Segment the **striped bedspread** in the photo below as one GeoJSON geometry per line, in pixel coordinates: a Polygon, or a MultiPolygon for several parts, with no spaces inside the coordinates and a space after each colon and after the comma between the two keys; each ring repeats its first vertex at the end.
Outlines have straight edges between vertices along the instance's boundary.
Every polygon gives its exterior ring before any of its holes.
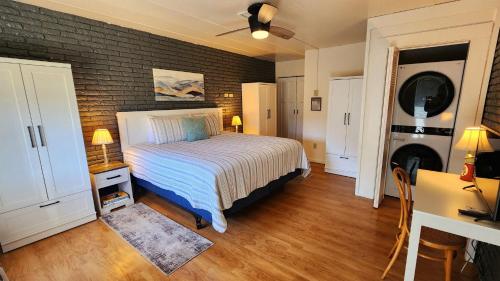
{"type": "Polygon", "coordinates": [[[193,207],[209,211],[212,216],[212,225],[217,232],[225,232],[227,224],[222,211],[231,207],[234,201],[246,197],[253,191],[266,185],[270,182],[299,168],[303,170],[303,176],[307,176],[310,171],[310,166],[302,146],[298,141],[282,138],[229,133],[224,133],[205,140],[190,142],[180,142],[168,144],[143,144],[130,147],[124,153],[124,161],[130,165],[132,174],[136,177],[150,182],[161,188],[172,191],[188,200],[193,207]]]}

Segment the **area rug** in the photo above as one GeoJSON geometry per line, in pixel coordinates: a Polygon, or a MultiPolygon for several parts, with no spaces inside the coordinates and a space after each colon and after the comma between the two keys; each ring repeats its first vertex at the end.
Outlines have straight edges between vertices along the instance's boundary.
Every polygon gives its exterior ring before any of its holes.
{"type": "Polygon", "coordinates": [[[183,226],[166,217],[142,203],[138,203],[102,216],[101,219],[134,247],[161,270],[168,275],[213,245],[212,242],[183,226]]]}

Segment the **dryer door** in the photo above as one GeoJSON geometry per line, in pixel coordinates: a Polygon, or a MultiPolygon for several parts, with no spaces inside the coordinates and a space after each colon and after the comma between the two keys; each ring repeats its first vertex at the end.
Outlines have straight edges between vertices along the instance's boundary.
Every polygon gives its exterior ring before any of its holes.
{"type": "Polygon", "coordinates": [[[394,152],[391,157],[391,170],[398,166],[399,166],[406,170],[410,176],[411,185],[415,185],[416,181],[417,171],[419,169],[423,169],[435,171],[443,171],[443,163],[441,158],[437,152],[433,149],[428,146],[420,144],[409,144],[401,147],[394,152]]]}
{"type": "Polygon", "coordinates": [[[404,82],[398,94],[398,100],[401,107],[406,113],[418,119],[423,119],[438,115],[446,110],[453,101],[455,94],[454,86],[451,80],[445,75],[441,73],[432,71],[425,71],[412,76],[404,82]]]}

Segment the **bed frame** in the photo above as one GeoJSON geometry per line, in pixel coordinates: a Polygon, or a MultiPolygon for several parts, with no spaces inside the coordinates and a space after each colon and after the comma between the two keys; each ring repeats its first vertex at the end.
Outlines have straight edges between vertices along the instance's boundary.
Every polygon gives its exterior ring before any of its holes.
{"type": "MultiPolygon", "coordinates": [[[[149,130],[148,117],[152,115],[159,116],[190,115],[204,113],[218,113],[221,127],[223,127],[222,120],[222,108],[200,108],[196,109],[165,110],[151,111],[118,112],[117,115],[121,146],[122,152],[130,146],[148,142],[148,134],[149,130]]],[[[195,219],[196,226],[199,230],[212,222],[211,214],[209,211],[192,207],[188,200],[169,190],[164,189],[149,182],[132,176],[132,182],[134,186],[143,188],[152,192],[165,199],[171,203],[180,207],[193,215],[195,219]],[[208,223],[201,223],[203,219],[208,223]]],[[[301,170],[298,169],[254,191],[247,196],[234,202],[231,208],[224,210],[224,215],[230,215],[239,211],[282,188],[284,184],[301,174],[301,170]]]]}

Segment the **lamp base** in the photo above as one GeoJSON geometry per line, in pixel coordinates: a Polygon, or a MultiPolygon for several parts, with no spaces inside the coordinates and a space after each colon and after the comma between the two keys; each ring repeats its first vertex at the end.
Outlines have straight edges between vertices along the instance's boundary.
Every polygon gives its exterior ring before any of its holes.
{"type": "Polygon", "coordinates": [[[463,169],[460,176],[460,179],[464,181],[472,182],[474,178],[475,165],[472,163],[464,163],[463,169]]]}
{"type": "Polygon", "coordinates": [[[102,144],[102,148],[104,157],[104,163],[103,163],[106,167],[109,163],[108,161],[107,152],[106,145],[104,144],[102,144]]]}

